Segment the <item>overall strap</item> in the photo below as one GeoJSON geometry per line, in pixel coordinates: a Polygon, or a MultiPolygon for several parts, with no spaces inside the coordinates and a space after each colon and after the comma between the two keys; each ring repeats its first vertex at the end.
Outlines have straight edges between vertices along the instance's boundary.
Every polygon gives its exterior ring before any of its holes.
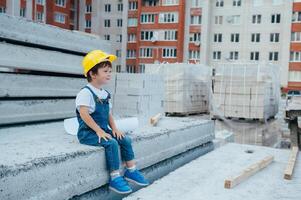
{"type": "Polygon", "coordinates": [[[95,99],[95,97],[98,98],[96,94],[94,93],[90,87],[86,86],[82,88],[87,88],[92,94],[94,97],[95,99]]]}
{"type": "Polygon", "coordinates": [[[111,97],[111,95],[109,91],[105,89],[104,89],[108,94],[107,99],[110,99],[111,97]]]}

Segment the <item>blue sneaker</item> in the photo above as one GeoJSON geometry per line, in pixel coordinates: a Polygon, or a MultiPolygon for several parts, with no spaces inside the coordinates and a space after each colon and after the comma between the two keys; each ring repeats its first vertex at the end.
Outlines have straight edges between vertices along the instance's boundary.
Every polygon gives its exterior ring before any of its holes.
{"type": "Polygon", "coordinates": [[[145,186],[149,185],[149,183],[144,177],[141,173],[141,172],[136,169],[132,172],[131,172],[128,170],[125,171],[124,176],[127,181],[134,183],[140,186],[145,186]]]}
{"type": "Polygon", "coordinates": [[[130,186],[128,184],[121,175],[120,177],[117,177],[112,180],[110,178],[109,185],[109,189],[110,189],[115,192],[121,194],[127,194],[132,192],[132,190],[130,186]]]}

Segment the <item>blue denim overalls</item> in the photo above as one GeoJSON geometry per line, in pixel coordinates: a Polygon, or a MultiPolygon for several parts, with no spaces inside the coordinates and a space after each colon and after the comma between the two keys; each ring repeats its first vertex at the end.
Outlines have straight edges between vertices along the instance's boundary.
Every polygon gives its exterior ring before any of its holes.
{"type": "Polygon", "coordinates": [[[109,105],[110,94],[107,90],[108,94],[107,99],[99,99],[95,93],[88,86],[84,86],[92,93],[94,99],[95,105],[95,111],[92,113],[90,115],[99,126],[102,129],[107,133],[109,133],[112,137],[112,139],[108,139],[106,142],[103,138],[99,138],[95,131],[90,128],[86,124],[81,118],[79,113],[76,108],[76,113],[79,124],[79,128],[77,134],[78,139],[81,144],[96,146],[103,146],[105,149],[107,169],[110,171],[118,170],[120,165],[119,161],[118,144],[120,145],[121,157],[123,161],[129,161],[134,159],[134,154],[131,143],[131,139],[126,135],[122,139],[118,139],[113,137],[112,132],[108,127],[109,121],[109,114],[110,110],[109,105]]]}

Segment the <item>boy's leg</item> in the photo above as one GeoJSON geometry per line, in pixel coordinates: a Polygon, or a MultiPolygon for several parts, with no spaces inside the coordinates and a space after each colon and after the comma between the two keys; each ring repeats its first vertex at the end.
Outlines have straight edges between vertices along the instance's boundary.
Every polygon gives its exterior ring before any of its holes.
{"type": "Polygon", "coordinates": [[[136,166],[134,158],[135,158],[132,146],[132,141],[130,137],[126,135],[121,139],[116,139],[119,145],[120,145],[121,155],[122,160],[124,161],[126,165],[126,169],[124,175],[126,180],[132,182],[141,186],[147,186],[149,183],[144,177],[136,168],[136,166]]]}
{"type": "Polygon", "coordinates": [[[120,174],[119,167],[120,167],[119,158],[118,147],[118,143],[115,138],[109,139],[107,141],[102,138],[99,141],[99,137],[94,133],[90,134],[83,139],[85,140],[81,140],[81,143],[90,145],[95,146],[102,146],[105,148],[106,160],[106,164],[108,169],[110,173],[110,177],[109,188],[114,191],[118,193],[124,194],[132,192],[132,190],[125,180],[124,179],[120,174]]]}
{"type": "Polygon", "coordinates": [[[99,138],[97,134],[95,133],[88,133],[90,134],[86,134],[84,138],[80,141],[80,143],[88,145],[97,146],[103,146],[105,149],[106,161],[106,165],[109,172],[119,170],[120,165],[118,147],[118,142],[113,138],[109,140],[105,141],[106,140],[102,139],[99,141],[99,138]]]}

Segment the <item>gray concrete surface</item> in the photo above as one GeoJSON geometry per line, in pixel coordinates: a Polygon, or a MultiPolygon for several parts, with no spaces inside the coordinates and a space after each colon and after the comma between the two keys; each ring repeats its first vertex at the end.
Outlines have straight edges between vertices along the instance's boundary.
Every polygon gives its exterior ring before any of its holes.
{"type": "MultiPolygon", "coordinates": [[[[104,149],[101,147],[95,147],[79,144],[76,137],[68,135],[63,131],[63,122],[55,122],[45,124],[24,126],[0,129],[0,199],[67,199],[71,197],[85,193],[106,184],[108,180],[108,176],[105,165],[105,160],[104,149]]],[[[202,120],[199,118],[164,118],[159,123],[157,127],[153,127],[149,126],[141,127],[129,134],[133,139],[133,144],[136,155],[138,168],[142,169],[150,166],[213,140],[214,138],[214,124],[210,121],[202,120]]]]}
{"type": "Polygon", "coordinates": [[[186,199],[193,200],[239,200],[243,199],[248,200],[301,200],[301,155],[299,155],[292,180],[285,180],[283,177],[285,168],[289,159],[290,151],[258,146],[230,143],[209,153],[191,162],[172,172],[168,175],[156,181],[151,185],[142,189],[126,198],[128,200],[167,200],[165,199],[180,200],[186,199]],[[274,161],[268,166],[232,189],[224,189],[224,180],[230,176],[237,174],[250,165],[269,155],[274,155],[274,161]],[[253,150],[253,153],[246,153],[247,150],[253,150]]]}

